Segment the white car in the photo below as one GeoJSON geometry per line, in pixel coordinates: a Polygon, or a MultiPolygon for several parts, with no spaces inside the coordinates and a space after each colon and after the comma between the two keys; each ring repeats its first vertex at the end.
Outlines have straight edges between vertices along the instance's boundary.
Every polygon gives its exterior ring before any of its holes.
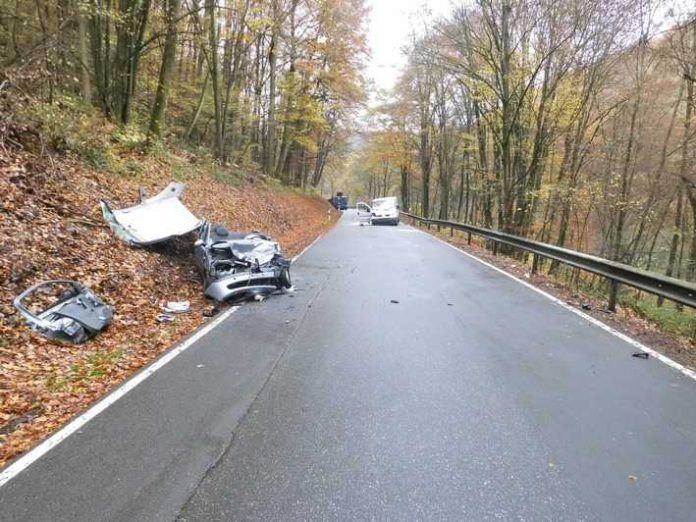
{"type": "Polygon", "coordinates": [[[385,197],[372,200],[371,209],[372,214],[371,218],[372,224],[383,224],[398,225],[399,223],[400,217],[398,201],[396,197],[385,197]]]}

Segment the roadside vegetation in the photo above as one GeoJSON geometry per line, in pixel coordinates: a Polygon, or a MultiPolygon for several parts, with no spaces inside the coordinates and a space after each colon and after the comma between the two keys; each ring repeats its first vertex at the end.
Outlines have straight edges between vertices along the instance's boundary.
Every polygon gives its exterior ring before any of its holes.
{"type": "MultiPolygon", "coordinates": [[[[242,165],[254,162],[267,174],[290,186],[317,187],[328,162],[343,149],[364,96],[362,66],[367,54],[363,26],[366,14],[362,0],[321,1],[311,0],[82,0],[29,2],[0,0],[0,95],[10,100],[2,116],[2,126],[21,124],[27,117],[42,124],[45,139],[58,149],[77,151],[98,168],[110,167],[114,158],[103,147],[100,122],[94,111],[82,109],[96,109],[118,132],[107,134],[132,147],[146,143],[156,149],[164,143],[178,143],[200,155],[203,149],[220,164],[242,165]],[[21,112],[14,107],[24,96],[32,99],[21,112]]],[[[114,165],[115,169],[128,169],[129,165],[114,165]]]]}
{"type": "Polygon", "coordinates": [[[262,183],[250,184],[228,170],[200,171],[197,158],[169,153],[168,160],[189,164],[177,175],[167,163],[156,158],[132,159],[144,172],[121,177],[89,167],[69,154],[58,158],[26,151],[12,153],[11,160],[0,156],[0,278],[4,282],[0,288],[0,465],[33,445],[113,387],[223,309],[203,296],[203,285],[193,259],[191,238],[183,238],[170,245],[153,248],[131,248],[115,236],[102,219],[98,199],[105,198],[118,207],[134,204],[141,186],[150,195],[162,189],[173,178],[187,182],[183,200],[194,214],[242,231],[261,230],[278,240],[287,256],[295,255],[335,222],[339,214],[319,197],[262,183]],[[114,322],[96,338],[80,345],[61,345],[31,331],[13,307],[12,299],[28,286],[47,279],[77,279],[115,308],[114,322]],[[163,303],[186,300],[191,304],[191,312],[176,316],[174,323],[157,322],[163,303]]]}
{"type": "Polygon", "coordinates": [[[260,230],[277,240],[290,258],[332,225],[339,215],[317,193],[327,165],[340,160],[365,93],[361,71],[365,54],[362,0],[338,1],[293,0],[49,0],[38,2],[0,0],[0,280],[0,466],[33,445],[222,309],[204,297],[202,284],[192,258],[190,240],[147,249],[129,248],[108,229],[100,213],[99,198],[106,198],[116,209],[137,203],[139,188],[152,196],[174,179],[187,183],[183,200],[195,215],[240,231],[260,230]],[[14,296],[34,283],[50,279],[78,279],[116,309],[114,322],[97,337],[84,345],[60,345],[30,331],[11,303],[14,296]],[[188,300],[192,310],[164,324],[155,320],[164,302],[188,300]]]}
{"type": "MultiPolygon", "coordinates": [[[[353,158],[353,191],[371,197],[398,193],[404,208],[423,216],[465,222],[555,244],[690,281],[696,281],[696,12],[692,5],[674,1],[629,0],[579,1],[479,1],[452,6],[449,14],[435,20],[424,12],[407,48],[408,64],[394,89],[372,113],[372,122],[353,158]]],[[[695,314],[651,297],[624,288],[614,297],[672,332],[696,338],[695,314]]],[[[603,279],[571,272],[548,260],[539,268],[555,280],[606,297],[609,289],[603,279]]],[[[501,251],[521,260],[521,254],[502,247],[501,251]]]]}

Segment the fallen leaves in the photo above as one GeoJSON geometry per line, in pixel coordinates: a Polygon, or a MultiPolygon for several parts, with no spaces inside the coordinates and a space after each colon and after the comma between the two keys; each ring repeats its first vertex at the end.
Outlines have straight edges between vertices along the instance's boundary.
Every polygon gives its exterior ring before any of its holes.
{"type": "MultiPolygon", "coordinates": [[[[133,373],[222,309],[206,299],[191,253],[190,239],[151,249],[131,248],[114,236],[102,220],[98,202],[103,196],[117,207],[135,204],[141,184],[152,195],[172,180],[167,169],[153,161],[141,178],[116,177],[89,170],[70,156],[48,161],[20,151],[8,155],[0,151],[0,278],[5,282],[0,289],[0,466],[41,440],[133,373]],[[12,298],[29,286],[45,279],[76,279],[88,285],[98,296],[115,307],[115,319],[106,331],[84,345],[59,345],[30,331],[12,305],[12,298]],[[163,301],[190,301],[190,313],[176,315],[175,322],[157,323],[163,301]]],[[[296,254],[336,221],[338,212],[327,214],[328,204],[322,200],[290,191],[276,192],[258,185],[237,187],[189,175],[183,200],[194,214],[242,231],[261,230],[280,242],[288,257],[296,254]]]]}

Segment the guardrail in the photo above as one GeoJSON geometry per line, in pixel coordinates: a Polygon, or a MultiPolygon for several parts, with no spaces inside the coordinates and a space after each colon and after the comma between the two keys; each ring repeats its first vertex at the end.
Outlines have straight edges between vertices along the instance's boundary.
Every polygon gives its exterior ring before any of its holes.
{"type": "Polygon", "coordinates": [[[619,284],[624,284],[696,309],[696,285],[685,281],[646,271],[624,264],[591,255],[493,230],[466,224],[442,220],[425,218],[405,212],[400,212],[418,223],[427,225],[429,230],[431,225],[450,228],[451,234],[456,230],[467,232],[469,244],[472,235],[483,237],[494,242],[494,254],[497,253],[498,242],[535,255],[551,259],[607,278],[610,283],[609,309],[614,311],[619,284]]]}

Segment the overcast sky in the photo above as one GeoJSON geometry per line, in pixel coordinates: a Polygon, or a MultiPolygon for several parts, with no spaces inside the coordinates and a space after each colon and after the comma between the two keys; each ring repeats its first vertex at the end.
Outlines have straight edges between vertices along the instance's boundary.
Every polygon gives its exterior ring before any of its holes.
{"type": "MultiPolygon", "coordinates": [[[[372,54],[367,70],[367,76],[373,80],[378,89],[388,90],[393,86],[405,61],[401,49],[409,40],[409,36],[413,27],[423,26],[423,9],[424,5],[431,12],[433,17],[445,14],[451,11],[454,5],[461,4],[464,0],[367,0],[367,4],[371,9],[370,20],[368,28],[368,39],[372,54]]],[[[665,13],[669,7],[678,12],[693,9],[693,0],[667,0],[656,16],[659,25],[667,20],[673,23],[674,17],[666,17],[665,13]]],[[[376,92],[371,92],[373,103],[376,98],[376,92]]]]}
{"type": "Polygon", "coordinates": [[[422,15],[413,16],[417,13],[421,13],[424,4],[435,16],[449,12],[452,0],[367,0],[367,4],[371,7],[370,22],[368,28],[368,34],[372,55],[367,71],[368,77],[374,80],[377,88],[382,89],[388,89],[392,87],[405,60],[400,49],[408,42],[412,27],[420,21],[422,26],[422,15]]]}

